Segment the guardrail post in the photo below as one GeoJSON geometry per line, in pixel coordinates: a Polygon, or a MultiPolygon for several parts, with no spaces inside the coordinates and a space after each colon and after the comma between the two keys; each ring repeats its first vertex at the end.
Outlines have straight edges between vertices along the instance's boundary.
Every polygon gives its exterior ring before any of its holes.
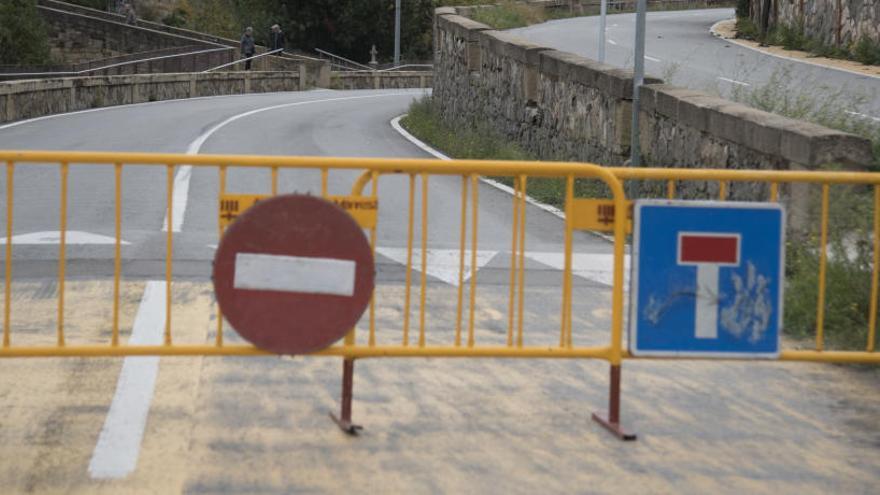
{"type": "Polygon", "coordinates": [[[299,80],[298,82],[300,91],[303,91],[307,89],[307,69],[305,63],[299,65],[298,69],[299,75],[299,80]]]}
{"type": "Polygon", "coordinates": [[[329,415],[342,431],[350,435],[357,435],[359,430],[364,428],[359,425],[353,424],[351,419],[352,413],[353,385],[354,363],[354,359],[349,358],[345,358],[343,362],[342,392],[341,397],[341,407],[340,416],[338,417],[331,412],[329,415]]]}

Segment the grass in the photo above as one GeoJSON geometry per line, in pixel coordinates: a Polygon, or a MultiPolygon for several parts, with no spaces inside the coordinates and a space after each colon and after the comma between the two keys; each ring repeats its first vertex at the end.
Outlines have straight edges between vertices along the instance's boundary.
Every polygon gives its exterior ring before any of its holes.
{"type": "MultiPolygon", "coordinates": [[[[453,0],[442,2],[451,5],[476,5],[492,4],[476,10],[470,15],[471,19],[501,30],[522,27],[545,22],[551,20],[576,17],[595,16],[600,14],[600,6],[581,6],[575,9],[561,8],[554,8],[546,9],[541,6],[528,4],[520,1],[506,0],[499,0],[495,2],[486,1],[458,2],[453,0]]],[[[686,10],[707,8],[708,2],[690,2],[679,4],[648,4],[648,11],[686,10]]],[[[609,6],[608,14],[615,14],[635,12],[635,1],[626,6],[613,8],[609,6]]],[[[710,6],[715,7],[734,6],[735,0],[727,2],[713,2],[710,6]]]]}
{"type": "MultiPolygon", "coordinates": [[[[525,160],[535,160],[538,158],[515,143],[495,131],[485,122],[474,123],[469,126],[451,127],[443,123],[431,97],[424,97],[411,105],[407,115],[400,123],[412,134],[450,157],[460,159],[525,160]]],[[[563,179],[551,178],[530,178],[527,183],[527,194],[538,201],[560,208],[564,207],[565,183],[563,179]]],[[[579,197],[604,197],[607,193],[602,185],[595,180],[579,179],[575,183],[575,195],[579,197]]],[[[512,177],[493,177],[491,178],[512,187],[514,182],[512,177]]]]}
{"type": "MultiPolygon", "coordinates": [[[[864,349],[867,341],[871,286],[872,256],[873,187],[860,185],[839,185],[831,188],[829,219],[824,328],[825,346],[829,349],[864,349]]],[[[820,254],[820,195],[816,186],[807,214],[809,226],[802,232],[789,232],[786,253],[785,332],[787,336],[805,340],[814,338],[817,324],[818,278],[820,254]]],[[[438,110],[429,96],[411,104],[408,116],[402,120],[403,126],[414,135],[454,158],[518,160],[531,160],[536,158],[484,123],[453,127],[442,124],[438,110]]],[[[873,128],[845,113],[844,94],[818,99],[812,94],[795,91],[790,75],[784,72],[777,74],[762,86],[738,94],[740,100],[755,107],[796,118],[813,120],[826,125],[871,136],[880,143],[880,130],[873,128]]],[[[537,200],[560,208],[564,207],[564,181],[560,179],[529,179],[527,193],[537,200]]],[[[605,197],[605,191],[595,180],[577,180],[576,197],[605,197]]],[[[494,178],[508,185],[514,184],[511,177],[494,178]]]]}

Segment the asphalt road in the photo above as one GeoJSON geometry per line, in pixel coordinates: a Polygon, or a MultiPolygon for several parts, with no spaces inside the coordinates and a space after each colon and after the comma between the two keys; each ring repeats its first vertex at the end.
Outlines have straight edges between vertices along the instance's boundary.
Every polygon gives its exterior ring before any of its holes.
{"type": "MultiPolygon", "coordinates": [[[[0,149],[34,149],[276,155],[393,157],[431,157],[401,137],[388,123],[392,118],[406,112],[408,104],[423,91],[321,91],[199,99],[110,108],[0,127],[0,149]]],[[[128,242],[123,251],[126,277],[155,278],[164,274],[165,238],[162,230],[166,212],[165,171],[162,167],[128,167],[124,169],[122,239],[128,242]]],[[[174,208],[184,212],[175,241],[175,275],[206,280],[217,239],[217,206],[218,176],[214,169],[195,168],[185,189],[187,200],[174,208]]],[[[68,230],[112,237],[114,232],[113,177],[112,169],[78,164],[71,167],[68,230]]],[[[59,179],[58,166],[21,166],[16,170],[14,236],[59,230],[59,179]]],[[[457,249],[460,215],[460,178],[437,177],[430,180],[428,246],[439,249],[457,249]]],[[[403,176],[380,178],[379,247],[397,249],[406,245],[409,180],[403,176]]],[[[481,189],[479,249],[498,250],[510,248],[510,195],[483,184],[481,189]]],[[[112,276],[112,244],[71,244],[68,251],[71,277],[112,276]]],[[[16,242],[14,253],[17,277],[54,277],[56,270],[57,246],[16,242]]],[[[535,252],[560,252],[563,240],[558,217],[529,206],[526,245],[535,252]]],[[[270,171],[232,168],[228,172],[227,191],[231,193],[270,193],[270,171]]],[[[316,171],[282,170],[279,175],[279,192],[320,193],[320,174],[316,171]]],[[[360,171],[330,173],[329,194],[348,194],[360,171]]],[[[580,251],[610,253],[609,244],[589,234],[579,234],[576,243],[580,251]]],[[[421,183],[417,183],[415,230],[420,233],[421,183]]],[[[5,216],[0,225],[5,231],[5,216]]]]}
{"type": "MultiPolygon", "coordinates": [[[[880,78],[866,76],[770,56],[715,37],[710,32],[710,27],[718,21],[734,18],[733,9],[648,12],[646,26],[646,73],[664,80],[668,83],[717,94],[729,98],[737,91],[742,95],[765,88],[771,80],[784,87],[786,95],[803,94],[817,105],[833,102],[832,111],[838,107],[859,114],[853,116],[874,123],[880,122],[880,78]]],[[[510,31],[535,43],[598,60],[598,15],[553,21],[510,31]]],[[[634,57],[635,33],[635,14],[607,15],[606,64],[632,69],[634,57]]]]}
{"type": "MultiPolygon", "coordinates": [[[[340,360],[323,358],[141,358],[117,359],[8,359],[0,361],[0,481],[3,493],[613,493],[783,493],[870,492],[880,471],[880,406],[875,373],[822,365],[745,362],[626,362],[624,377],[623,421],[642,435],[636,444],[622,445],[587,418],[606,404],[607,364],[589,360],[358,360],[355,382],[354,419],[367,427],[358,439],[341,434],[325,415],[338,407],[340,360]]],[[[322,91],[215,98],[120,107],[0,127],[0,148],[423,157],[424,152],[398,135],[387,123],[422,92],[406,91],[322,91]]],[[[124,177],[124,281],[120,293],[121,338],[161,341],[164,319],[165,169],[129,168],[124,177]]],[[[180,343],[214,342],[216,314],[208,272],[217,238],[217,176],[194,168],[187,190],[187,206],[175,237],[175,281],[172,287],[173,338],[180,343]]],[[[475,297],[475,333],[477,344],[503,344],[507,338],[510,195],[481,184],[479,251],[486,255],[475,297]]],[[[558,344],[562,220],[532,206],[528,210],[524,343],[529,346],[558,344]]],[[[57,244],[32,238],[14,243],[12,344],[55,345],[57,244]]],[[[429,276],[425,320],[428,345],[453,342],[458,288],[445,279],[444,254],[458,247],[459,179],[431,178],[429,214],[429,276]]],[[[107,343],[110,333],[112,246],[90,243],[71,245],[65,331],[70,343],[107,343]]],[[[379,265],[376,318],[378,344],[400,343],[405,308],[404,269],[394,256],[405,244],[407,178],[389,177],[380,180],[379,265]]],[[[591,234],[581,234],[575,239],[581,265],[573,294],[574,345],[608,343],[611,310],[607,274],[589,264],[597,259],[608,268],[610,245],[591,234]]],[[[15,235],[48,234],[58,226],[57,165],[16,170],[15,235]]],[[[72,169],[69,227],[93,235],[113,235],[112,171],[82,165],[72,169]]],[[[269,172],[231,170],[227,188],[234,192],[269,192],[269,172]]],[[[318,174],[281,173],[280,191],[318,191],[318,174]]],[[[330,193],[347,193],[356,173],[330,174],[330,193]]],[[[410,333],[414,341],[419,329],[418,291],[414,291],[410,333]]],[[[358,341],[364,342],[365,326],[359,324],[358,341]]],[[[240,340],[227,329],[227,342],[240,340]]]]}

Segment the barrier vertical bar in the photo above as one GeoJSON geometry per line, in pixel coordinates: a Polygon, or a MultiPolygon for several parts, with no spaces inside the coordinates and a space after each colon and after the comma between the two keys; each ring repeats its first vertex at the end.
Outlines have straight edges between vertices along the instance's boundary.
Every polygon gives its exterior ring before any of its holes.
{"type": "Polygon", "coordinates": [[[518,314],[517,347],[523,347],[523,330],[524,308],[524,255],[525,251],[526,209],[527,179],[525,174],[520,177],[521,186],[520,197],[520,229],[518,275],[518,314]]]}
{"type": "Polygon", "coordinates": [[[719,181],[719,200],[724,202],[727,198],[727,182],[725,181],[719,181]]]}
{"type": "Polygon", "coordinates": [[[115,178],[115,235],[114,258],[114,288],[113,305],[111,346],[119,346],[119,323],[120,289],[121,265],[121,205],[122,199],[121,195],[122,183],[122,163],[116,163],[114,168],[115,178]]]}
{"type": "Polygon", "coordinates": [[[457,298],[455,337],[454,345],[457,347],[461,345],[461,322],[463,306],[464,277],[466,248],[467,199],[467,191],[468,187],[467,176],[462,175],[461,194],[462,198],[461,207],[460,238],[460,263],[459,280],[457,298]]]}
{"type": "Polygon", "coordinates": [[[274,197],[278,194],[278,167],[274,165],[271,169],[271,193],[274,197]]]}
{"type": "MultiPolygon", "coordinates": [[[[597,422],[621,440],[628,441],[637,439],[636,435],[623,429],[620,419],[620,406],[623,322],[624,296],[623,298],[624,267],[627,215],[615,215],[614,226],[614,265],[612,299],[612,332],[609,357],[610,366],[609,404],[607,417],[600,413],[592,413],[592,419],[597,422]]],[[[613,176],[605,175],[604,179],[613,192],[615,212],[626,212],[626,196],[621,182],[613,176]]]]}
{"type": "Polygon", "coordinates": [[[62,162],[60,168],[61,183],[60,188],[60,219],[59,223],[60,235],[58,271],[58,305],[57,328],[57,346],[65,346],[64,323],[64,305],[65,283],[66,255],[67,206],[68,198],[68,184],[69,164],[66,162],[62,162]]]}
{"type": "MultiPolygon", "coordinates": [[[[222,196],[226,193],[227,169],[227,165],[221,165],[218,170],[218,180],[219,184],[218,191],[218,206],[222,200],[222,196]]],[[[217,327],[215,341],[216,346],[222,347],[224,342],[223,317],[219,303],[217,303],[217,327]]],[[[218,221],[218,240],[223,238],[224,230],[218,221]]]]}
{"type": "Polygon", "coordinates": [[[566,179],[565,222],[565,236],[564,257],[565,255],[563,278],[563,290],[562,327],[560,333],[560,347],[571,346],[571,305],[572,293],[573,221],[574,179],[574,175],[569,175],[566,179]]]}
{"type": "Polygon", "coordinates": [[[358,431],[363,428],[359,425],[353,424],[351,419],[352,413],[353,387],[354,360],[346,357],[343,361],[343,372],[340,416],[338,417],[331,412],[329,415],[342,431],[350,435],[357,435],[358,431]]]}
{"type": "Polygon", "coordinates": [[[414,226],[415,174],[410,174],[409,197],[408,239],[407,244],[406,290],[405,292],[404,315],[403,342],[404,347],[409,345],[409,329],[410,317],[412,266],[412,254],[413,246],[414,226]]]}
{"type": "Polygon", "coordinates": [[[775,203],[778,199],[778,183],[774,182],[772,182],[770,188],[770,201],[775,203]]]}
{"type": "Polygon", "coordinates": [[[822,204],[821,223],[820,246],[819,273],[819,281],[817,307],[816,351],[822,351],[824,347],[824,329],[825,301],[827,258],[827,251],[829,196],[829,184],[822,184],[822,204]]]}
{"type": "Polygon", "coordinates": [[[12,264],[12,247],[14,195],[14,162],[8,161],[6,165],[6,186],[7,200],[6,205],[7,209],[5,259],[4,308],[3,348],[11,346],[11,286],[12,264]]]}
{"type": "Polygon", "coordinates": [[[674,199],[675,195],[675,189],[676,189],[674,180],[671,179],[667,181],[667,199],[671,199],[670,200],[674,199]]]}
{"type": "Polygon", "coordinates": [[[874,214],[873,237],[873,261],[869,320],[868,339],[866,349],[869,353],[875,351],[876,333],[877,309],[878,285],[878,274],[880,274],[880,185],[875,185],[874,190],[874,214]]]}
{"type": "Polygon", "coordinates": [[[326,198],[328,195],[328,191],[329,171],[325,167],[322,171],[321,181],[322,183],[322,197],[326,198]]]}
{"type": "MultiPolygon", "coordinates": [[[[372,347],[376,344],[375,306],[375,289],[370,297],[369,316],[369,328],[368,345],[372,347]]],[[[370,246],[373,257],[375,260],[375,254],[377,241],[378,211],[377,212],[377,223],[372,227],[370,235],[370,246]]],[[[372,198],[377,200],[378,196],[378,182],[379,176],[377,172],[373,171],[371,175],[372,184],[372,188],[371,192],[372,198]]]]}
{"type": "Polygon", "coordinates": [[[427,174],[421,173],[422,183],[422,192],[421,223],[422,228],[421,243],[421,273],[420,306],[419,337],[418,343],[419,347],[425,347],[425,318],[426,314],[425,307],[426,302],[427,266],[427,229],[428,217],[427,213],[428,205],[428,178],[427,174]]]}
{"type": "Polygon", "coordinates": [[[473,348],[475,341],[475,330],[474,326],[475,322],[476,287],[477,273],[478,219],[478,198],[478,175],[471,175],[472,203],[472,233],[471,240],[472,244],[471,261],[470,296],[468,346],[473,348]]]}
{"type": "Polygon", "coordinates": [[[519,177],[514,177],[513,214],[511,249],[510,275],[509,290],[509,311],[507,345],[512,348],[514,341],[514,329],[516,305],[516,277],[518,236],[519,224],[519,204],[520,184],[519,177]]]}
{"type": "MultiPolygon", "coordinates": [[[[164,341],[165,345],[171,345],[171,301],[172,293],[171,289],[172,277],[173,235],[173,230],[170,226],[167,230],[166,245],[166,285],[165,289],[166,293],[166,312],[164,336],[164,341]]],[[[174,165],[166,164],[167,176],[167,216],[169,220],[173,218],[173,202],[174,180],[174,165]]]]}

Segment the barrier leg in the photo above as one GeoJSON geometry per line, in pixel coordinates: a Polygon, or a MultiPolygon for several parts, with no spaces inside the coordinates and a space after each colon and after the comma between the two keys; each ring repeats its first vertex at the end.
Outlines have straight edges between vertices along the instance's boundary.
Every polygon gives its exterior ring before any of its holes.
{"type": "Polygon", "coordinates": [[[331,412],[329,415],[342,431],[350,435],[357,435],[358,431],[362,429],[362,426],[353,424],[351,420],[353,388],[354,360],[345,358],[343,362],[342,393],[341,398],[341,412],[339,418],[331,412]]]}
{"type": "Polygon", "coordinates": [[[610,372],[609,407],[607,418],[600,413],[592,413],[592,419],[600,424],[621,440],[626,441],[636,440],[636,434],[625,431],[620,423],[620,397],[621,365],[611,365],[610,372]]]}

